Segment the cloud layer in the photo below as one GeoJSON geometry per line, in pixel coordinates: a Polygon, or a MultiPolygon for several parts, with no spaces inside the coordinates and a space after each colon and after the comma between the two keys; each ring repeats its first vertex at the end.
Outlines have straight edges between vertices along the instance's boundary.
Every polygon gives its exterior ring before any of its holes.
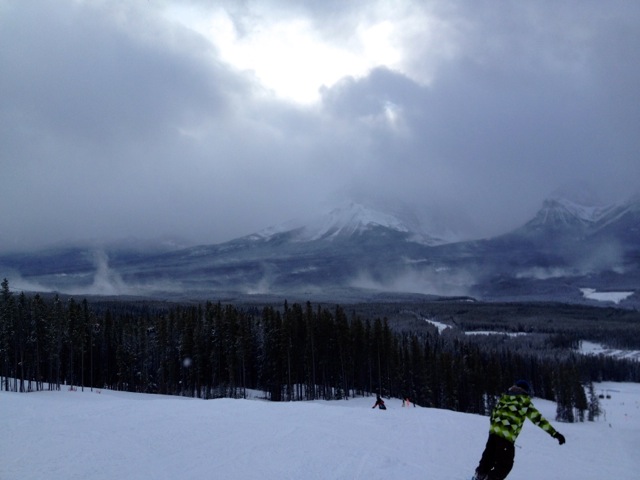
{"type": "Polygon", "coordinates": [[[116,1],[47,0],[24,2],[0,1],[0,249],[9,250],[79,239],[182,237],[193,243],[217,243],[310,213],[343,197],[355,196],[406,202],[438,228],[454,228],[471,237],[499,233],[525,222],[549,194],[567,182],[589,181],[606,202],[634,194],[640,174],[640,89],[640,5],[627,1],[505,2],[296,2],[228,2],[116,1]],[[318,94],[311,100],[285,94],[292,81],[318,94]]]}

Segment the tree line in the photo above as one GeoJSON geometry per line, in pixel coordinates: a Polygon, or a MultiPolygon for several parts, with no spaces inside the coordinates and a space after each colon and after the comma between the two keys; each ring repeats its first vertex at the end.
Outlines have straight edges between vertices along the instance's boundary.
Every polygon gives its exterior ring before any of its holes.
{"type": "Polygon", "coordinates": [[[339,305],[328,307],[309,303],[259,307],[241,307],[210,302],[196,305],[172,305],[132,302],[91,305],[85,300],[12,293],[5,279],[0,296],[0,389],[18,391],[66,388],[98,388],[205,398],[245,397],[248,390],[256,390],[272,401],[287,401],[348,398],[379,393],[382,397],[407,398],[419,405],[487,415],[501,393],[517,378],[528,379],[535,387],[535,395],[558,402],[558,419],[568,421],[583,419],[590,406],[582,385],[601,380],[640,381],[638,362],[582,356],[560,348],[542,355],[539,350],[512,350],[507,344],[474,342],[452,331],[393,331],[385,317],[366,318],[339,305]]]}

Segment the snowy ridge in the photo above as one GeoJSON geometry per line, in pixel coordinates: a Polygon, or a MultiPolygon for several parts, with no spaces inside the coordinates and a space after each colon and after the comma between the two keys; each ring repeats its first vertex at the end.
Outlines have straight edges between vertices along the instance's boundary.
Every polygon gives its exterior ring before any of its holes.
{"type": "Polygon", "coordinates": [[[581,205],[566,199],[555,198],[557,199],[549,199],[544,202],[542,208],[534,219],[535,224],[546,225],[571,225],[580,224],[587,226],[596,223],[610,211],[613,207],[591,206],[581,205]]]}
{"type": "Polygon", "coordinates": [[[379,226],[402,232],[410,232],[409,228],[399,219],[394,216],[370,209],[360,204],[352,202],[347,205],[333,209],[318,223],[305,227],[305,236],[310,240],[315,240],[323,238],[334,238],[340,236],[350,236],[361,233],[374,227],[379,226]]]}
{"type": "Polygon", "coordinates": [[[598,221],[610,212],[615,207],[609,206],[594,206],[582,205],[566,199],[557,199],[556,202],[565,210],[573,216],[586,223],[594,223],[598,221]]]}
{"type": "MultiPolygon", "coordinates": [[[[248,237],[254,240],[267,240],[279,234],[292,233],[294,241],[303,242],[322,240],[333,240],[339,238],[347,238],[363,234],[377,227],[384,228],[398,232],[408,234],[409,240],[430,245],[441,243],[437,238],[423,232],[415,219],[411,218],[401,219],[400,215],[387,213],[373,209],[356,202],[350,202],[344,205],[334,208],[328,212],[310,219],[302,220],[291,220],[280,225],[267,228],[248,237]]],[[[409,217],[406,213],[404,216],[409,217]]]]}
{"type": "Polygon", "coordinates": [[[606,213],[599,218],[597,228],[601,229],[620,220],[625,216],[630,215],[640,215],[640,194],[637,194],[626,202],[609,207],[606,213]]]}
{"type": "Polygon", "coordinates": [[[262,240],[268,240],[273,237],[280,234],[296,230],[300,230],[302,227],[302,222],[298,220],[290,220],[281,224],[268,227],[247,236],[246,239],[255,241],[262,240]]]}
{"type": "Polygon", "coordinates": [[[626,202],[606,205],[585,204],[558,196],[553,196],[543,202],[542,206],[533,219],[526,224],[523,228],[532,228],[536,230],[549,227],[556,230],[569,229],[580,229],[584,232],[589,230],[594,231],[615,222],[629,212],[638,210],[640,205],[637,201],[631,200],[626,202]]]}

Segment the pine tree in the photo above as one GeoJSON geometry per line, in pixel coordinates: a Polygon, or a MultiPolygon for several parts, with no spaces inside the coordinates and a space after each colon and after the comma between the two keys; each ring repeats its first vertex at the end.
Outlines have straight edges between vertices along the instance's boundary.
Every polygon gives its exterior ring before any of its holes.
{"type": "Polygon", "coordinates": [[[573,382],[573,404],[577,414],[578,419],[580,422],[584,422],[585,416],[585,412],[588,410],[589,406],[585,393],[584,388],[576,377],[573,382]]]}
{"type": "Polygon", "coordinates": [[[596,393],[592,382],[588,382],[588,394],[589,398],[588,411],[588,421],[594,421],[602,414],[601,409],[598,397],[596,393]]]}
{"type": "Polygon", "coordinates": [[[1,284],[0,303],[0,354],[2,357],[2,371],[0,374],[0,389],[2,382],[2,377],[4,377],[4,388],[7,392],[10,388],[9,380],[13,374],[11,367],[10,357],[12,342],[14,334],[15,306],[13,295],[9,288],[8,280],[5,278],[1,284]]]}
{"type": "Polygon", "coordinates": [[[63,353],[64,337],[68,332],[66,329],[66,314],[62,302],[57,294],[54,297],[49,326],[47,330],[47,340],[49,352],[49,390],[60,390],[60,386],[62,379],[63,369],[63,353]]]}
{"type": "Polygon", "coordinates": [[[573,423],[574,421],[572,386],[570,382],[565,368],[560,368],[555,379],[555,388],[557,408],[556,409],[556,420],[562,422],[573,423]]]}
{"type": "Polygon", "coordinates": [[[22,392],[25,392],[25,370],[27,366],[28,354],[27,350],[28,346],[30,318],[29,317],[31,312],[24,291],[19,295],[15,313],[15,323],[13,343],[14,357],[14,367],[15,381],[19,380],[19,386],[14,390],[22,392]]]}
{"type": "Polygon", "coordinates": [[[46,358],[44,354],[45,352],[45,345],[46,329],[49,319],[48,308],[40,295],[36,295],[31,303],[31,322],[29,334],[29,339],[32,356],[33,365],[31,371],[36,383],[36,390],[43,390],[43,364],[46,358]]]}

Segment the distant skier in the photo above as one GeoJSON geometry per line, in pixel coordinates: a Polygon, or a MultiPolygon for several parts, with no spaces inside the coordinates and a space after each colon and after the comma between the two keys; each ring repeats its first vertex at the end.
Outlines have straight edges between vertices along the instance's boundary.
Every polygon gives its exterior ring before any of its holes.
{"type": "Polygon", "coordinates": [[[381,395],[377,395],[377,398],[375,403],[373,407],[371,408],[375,409],[377,407],[381,410],[386,410],[386,407],[384,402],[380,396],[381,395]]]}
{"type": "Polygon", "coordinates": [[[530,386],[525,380],[519,380],[502,395],[492,413],[489,437],[486,446],[472,480],[501,480],[505,479],[513,467],[515,451],[514,444],[523,426],[524,421],[527,417],[536,425],[556,439],[560,445],[565,443],[565,437],[554,429],[554,428],[540,413],[534,406],[530,398],[530,386]]]}

